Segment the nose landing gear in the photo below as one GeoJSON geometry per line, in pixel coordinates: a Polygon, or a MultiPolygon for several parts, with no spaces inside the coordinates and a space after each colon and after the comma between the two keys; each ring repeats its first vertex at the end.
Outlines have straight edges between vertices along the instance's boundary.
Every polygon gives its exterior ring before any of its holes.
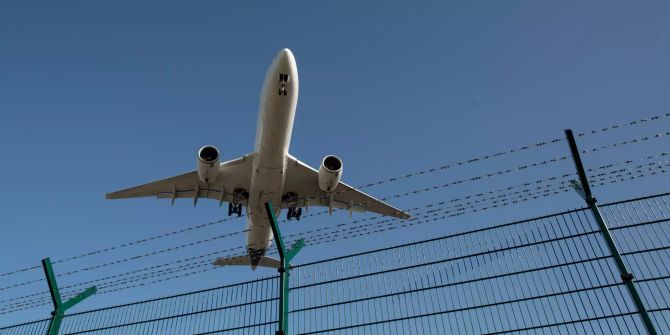
{"type": "Polygon", "coordinates": [[[228,216],[231,216],[236,213],[239,218],[242,214],[242,204],[237,204],[229,203],[228,214],[228,216]]]}
{"type": "Polygon", "coordinates": [[[289,75],[287,74],[279,74],[279,78],[278,82],[280,86],[278,92],[279,95],[283,95],[286,96],[287,94],[286,87],[288,83],[289,79],[289,75]]]}
{"type": "Polygon", "coordinates": [[[293,218],[295,218],[299,221],[301,217],[302,212],[302,208],[289,207],[287,213],[287,220],[289,220],[289,221],[293,218]]]}

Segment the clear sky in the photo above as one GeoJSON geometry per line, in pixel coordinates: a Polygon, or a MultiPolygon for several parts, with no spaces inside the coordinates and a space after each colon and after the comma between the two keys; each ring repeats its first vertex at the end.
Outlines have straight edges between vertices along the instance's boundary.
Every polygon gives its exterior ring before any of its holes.
{"type": "MultiPolygon", "coordinates": [[[[170,207],[169,202],[150,199],[107,201],[104,193],[193,170],[199,146],[215,144],[229,160],[253,150],[260,89],[265,72],[276,52],[288,46],[297,59],[301,88],[290,153],[315,167],[326,153],[344,158],[344,181],[359,185],[564,136],[563,128],[585,131],[670,112],[670,4],[665,1],[435,1],[415,2],[307,1],[261,2],[239,1],[164,1],[64,2],[0,1],[0,273],[37,265],[43,257],[61,259],[147,237],[225,218],[227,213],[215,202],[203,200],[195,208],[185,199],[170,207]]],[[[305,248],[295,262],[312,260],[505,222],[583,205],[573,192],[552,197],[354,239],[305,248]]],[[[569,154],[565,142],[554,145],[366,189],[370,194],[382,197],[569,154]]],[[[226,268],[147,286],[92,297],[77,310],[205,288],[272,274],[270,270],[226,268]]],[[[573,171],[570,160],[555,164],[391,200],[397,207],[410,208],[573,171]]],[[[54,265],[59,274],[243,229],[241,218],[132,247],[54,265]]],[[[243,245],[240,235],[59,278],[62,286],[243,245]]],[[[667,174],[594,188],[597,198],[605,201],[669,190],[667,174]]],[[[665,137],[584,156],[587,168],[668,151],[665,137]]],[[[664,119],[578,139],[583,149],[669,131],[670,119],[664,119]]],[[[320,216],[283,225],[289,234],[348,221],[348,215],[340,213],[331,218],[320,216]]],[[[49,316],[49,305],[18,313],[0,315],[0,325],[49,316]]],[[[0,301],[47,290],[43,282],[0,291],[0,301]]],[[[0,278],[0,288],[42,277],[40,269],[0,278]]]]}

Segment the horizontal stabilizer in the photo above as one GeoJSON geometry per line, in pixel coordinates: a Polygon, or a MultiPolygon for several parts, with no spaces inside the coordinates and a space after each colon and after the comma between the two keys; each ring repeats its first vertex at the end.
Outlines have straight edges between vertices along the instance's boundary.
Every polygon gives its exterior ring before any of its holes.
{"type": "MultiPolygon", "coordinates": [[[[218,266],[241,265],[252,265],[250,259],[248,255],[242,255],[240,256],[236,256],[224,258],[219,258],[214,261],[212,265],[218,266]]],[[[263,256],[257,266],[272,268],[278,269],[281,265],[280,260],[267,256],[263,256]]],[[[256,265],[251,267],[255,269],[256,265]]]]}

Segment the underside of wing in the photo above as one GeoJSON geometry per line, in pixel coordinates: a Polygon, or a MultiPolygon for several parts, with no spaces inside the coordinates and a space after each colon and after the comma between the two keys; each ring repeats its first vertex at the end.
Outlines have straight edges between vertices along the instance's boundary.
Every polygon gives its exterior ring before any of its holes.
{"type": "Polygon", "coordinates": [[[246,204],[246,195],[244,191],[248,189],[250,183],[251,173],[251,157],[247,156],[225,162],[220,164],[218,176],[214,182],[206,183],[201,182],[198,176],[198,172],[194,171],[122,190],[106,194],[106,199],[118,199],[144,197],[155,197],[164,199],[193,198],[196,202],[198,198],[207,198],[219,200],[221,202],[233,202],[241,204],[246,204]]]}
{"type": "Polygon", "coordinates": [[[329,193],[323,191],[319,188],[318,181],[318,171],[293,157],[289,155],[286,171],[286,179],[284,189],[285,194],[295,194],[295,199],[288,198],[283,207],[294,206],[304,207],[311,206],[323,206],[335,208],[347,209],[353,211],[368,211],[383,215],[404,219],[410,218],[409,214],[384,202],[354,188],[340,181],[334,191],[329,193]]]}

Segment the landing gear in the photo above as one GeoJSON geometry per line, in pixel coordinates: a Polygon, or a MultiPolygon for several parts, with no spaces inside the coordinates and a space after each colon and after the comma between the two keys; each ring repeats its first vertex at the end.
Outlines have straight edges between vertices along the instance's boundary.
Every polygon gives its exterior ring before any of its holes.
{"type": "Polygon", "coordinates": [[[280,86],[278,90],[278,94],[286,96],[287,94],[286,90],[286,86],[289,80],[289,75],[287,74],[279,74],[279,78],[278,82],[280,86]]]}
{"type": "Polygon", "coordinates": [[[287,220],[289,220],[289,221],[293,218],[295,218],[299,221],[301,217],[302,212],[302,208],[289,207],[287,213],[287,220]]]}
{"type": "Polygon", "coordinates": [[[234,205],[233,203],[229,203],[228,214],[228,216],[231,216],[236,213],[239,218],[242,214],[242,204],[238,204],[234,205]]]}

